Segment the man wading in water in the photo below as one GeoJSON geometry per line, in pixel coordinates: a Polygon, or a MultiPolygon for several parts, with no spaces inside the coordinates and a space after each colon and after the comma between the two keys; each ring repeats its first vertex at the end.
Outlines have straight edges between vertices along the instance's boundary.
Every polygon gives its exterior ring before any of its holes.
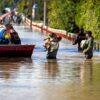
{"type": "Polygon", "coordinates": [[[78,34],[76,39],[75,40],[73,44],[74,45],[78,44],[78,51],[82,51],[81,45],[81,41],[84,40],[85,40],[85,35],[84,30],[85,29],[81,28],[79,34],[78,34]]]}
{"type": "Polygon", "coordinates": [[[56,57],[59,47],[59,42],[60,42],[62,38],[61,37],[56,35],[57,34],[52,33],[52,35],[51,33],[47,39],[49,40],[45,43],[44,47],[48,50],[47,51],[46,58],[49,59],[56,59],[56,57]]]}
{"type": "Polygon", "coordinates": [[[91,31],[87,31],[86,34],[86,41],[83,47],[83,52],[85,55],[86,59],[91,59],[93,56],[93,49],[94,39],[92,35],[92,32],[91,31]]]}

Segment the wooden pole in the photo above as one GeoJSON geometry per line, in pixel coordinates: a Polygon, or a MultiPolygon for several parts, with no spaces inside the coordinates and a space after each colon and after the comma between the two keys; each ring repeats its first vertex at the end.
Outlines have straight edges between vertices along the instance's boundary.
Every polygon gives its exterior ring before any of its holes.
{"type": "Polygon", "coordinates": [[[30,5],[30,11],[31,9],[30,14],[31,12],[30,16],[31,14],[30,21],[30,30],[32,30],[32,11],[34,0],[31,0],[30,5]]]}
{"type": "Polygon", "coordinates": [[[47,4],[46,0],[44,0],[44,23],[43,21],[44,25],[46,25],[46,8],[47,4]]]}
{"type": "Polygon", "coordinates": [[[25,5],[23,6],[25,6],[24,10],[25,16],[25,24],[26,22],[26,14],[27,12],[26,11],[27,7],[26,9],[27,4],[27,0],[25,0],[25,5]]]}

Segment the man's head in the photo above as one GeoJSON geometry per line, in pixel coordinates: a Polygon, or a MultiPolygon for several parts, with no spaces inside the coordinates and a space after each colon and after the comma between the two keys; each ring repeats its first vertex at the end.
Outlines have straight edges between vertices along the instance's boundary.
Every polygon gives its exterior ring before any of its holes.
{"type": "Polygon", "coordinates": [[[62,37],[61,36],[57,36],[57,38],[58,42],[62,40],[62,37]]]}
{"type": "Polygon", "coordinates": [[[84,28],[81,28],[80,31],[81,34],[85,33],[84,32],[84,28]]]}
{"type": "Polygon", "coordinates": [[[49,36],[52,38],[56,36],[56,34],[55,33],[51,33],[49,36]]]}
{"type": "Polygon", "coordinates": [[[86,34],[86,36],[87,38],[92,36],[92,32],[91,31],[87,31],[86,34]]]}
{"type": "Polygon", "coordinates": [[[13,29],[13,26],[10,24],[6,24],[5,26],[7,30],[9,29],[13,29]]]}

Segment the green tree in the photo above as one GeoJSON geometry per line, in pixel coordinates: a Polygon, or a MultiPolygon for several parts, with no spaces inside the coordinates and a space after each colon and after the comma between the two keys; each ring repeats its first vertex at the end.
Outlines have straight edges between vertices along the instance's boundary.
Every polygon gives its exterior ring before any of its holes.
{"type": "Polygon", "coordinates": [[[5,7],[10,7],[11,8],[13,6],[14,0],[0,0],[0,8],[1,12],[5,7]]]}
{"type": "Polygon", "coordinates": [[[75,17],[75,21],[79,27],[84,27],[85,30],[91,30],[93,33],[94,37],[99,39],[100,37],[100,1],[98,0],[80,0],[80,3],[77,4],[76,10],[77,12],[75,17]]]}
{"type": "MultiPolygon", "coordinates": [[[[73,32],[74,29],[78,26],[79,28],[83,27],[85,30],[89,30],[93,32],[93,36],[97,39],[99,39],[100,37],[100,0],[47,0],[47,16],[49,20],[49,26],[54,27],[52,28],[64,29],[68,31],[73,32]]],[[[28,8],[27,15],[31,13],[31,6],[35,3],[36,3],[38,8],[37,9],[37,19],[41,20],[42,19],[43,21],[43,6],[44,6],[43,4],[44,0],[33,0],[32,4],[30,1],[32,0],[19,0],[18,4],[17,2],[18,12],[24,12],[25,5],[27,5],[28,8]]],[[[1,11],[4,7],[9,7],[9,6],[11,7],[14,2],[14,0],[0,0],[0,7],[1,11]]]]}
{"type": "Polygon", "coordinates": [[[50,4],[48,6],[50,10],[48,13],[48,16],[50,20],[50,26],[53,26],[55,28],[66,29],[68,31],[72,31],[74,27],[75,21],[75,5],[73,1],[69,0],[58,0],[60,1],[56,0],[52,0],[50,4]]]}

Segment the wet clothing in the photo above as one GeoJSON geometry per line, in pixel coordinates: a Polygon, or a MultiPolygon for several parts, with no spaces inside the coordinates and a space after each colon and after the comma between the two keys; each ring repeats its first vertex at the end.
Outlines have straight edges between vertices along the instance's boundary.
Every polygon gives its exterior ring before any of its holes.
{"type": "Polygon", "coordinates": [[[47,47],[47,57],[46,55],[47,59],[56,59],[57,54],[59,47],[59,42],[61,41],[61,37],[59,36],[60,37],[55,36],[57,35],[53,33],[49,35],[49,40],[50,38],[49,42],[50,41],[49,45],[50,45],[48,49],[47,47]]]}
{"type": "Polygon", "coordinates": [[[56,59],[57,54],[59,46],[59,43],[58,42],[54,42],[52,41],[49,48],[48,47],[47,54],[47,59],[56,59]]]}
{"type": "Polygon", "coordinates": [[[93,56],[93,47],[94,41],[93,37],[89,37],[86,41],[85,43],[85,47],[83,51],[85,54],[86,59],[91,59],[93,56]]]}
{"type": "Polygon", "coordinates": [[[52,52],[48,52],[47,55],[47,59],[56,59],[56,54],[57,56],[58,49],[57,49],[52,52]]]}

